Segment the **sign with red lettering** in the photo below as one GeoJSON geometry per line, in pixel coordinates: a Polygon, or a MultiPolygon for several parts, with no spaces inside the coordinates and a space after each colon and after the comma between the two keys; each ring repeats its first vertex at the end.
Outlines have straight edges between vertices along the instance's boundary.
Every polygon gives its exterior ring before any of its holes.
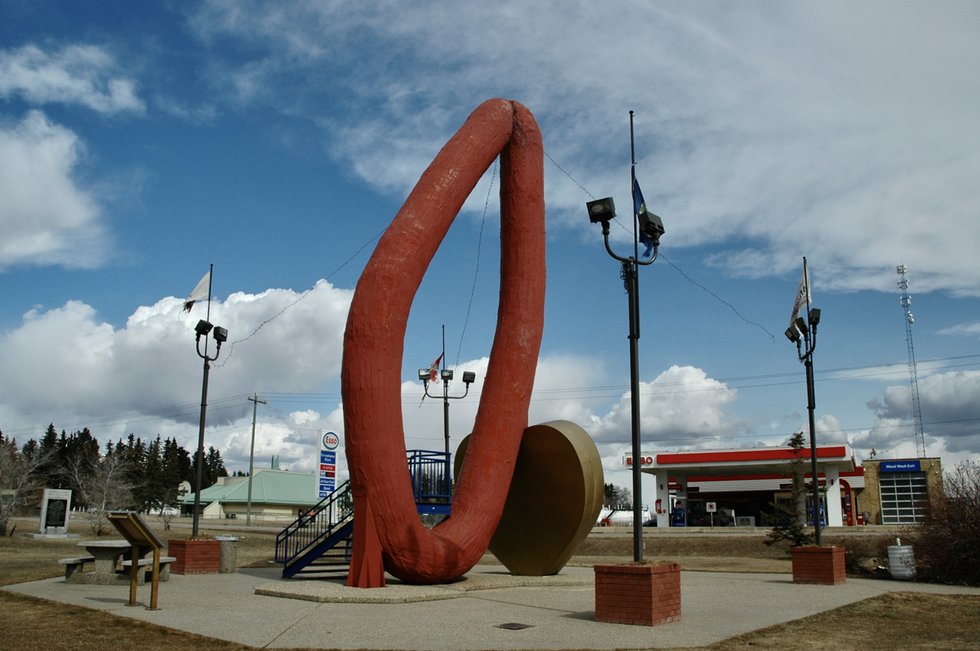
{"type": "MultiPolygon", "coordinates": [[[[640,467],[649,466],[653,466],[654,458],[652,454],[642,454],[639,458],[640,464],[639,462],[640,467]]],[[[632,455],[626,455],[624,458],[624,465],[631,468],[633,464],[632,455]]]]}

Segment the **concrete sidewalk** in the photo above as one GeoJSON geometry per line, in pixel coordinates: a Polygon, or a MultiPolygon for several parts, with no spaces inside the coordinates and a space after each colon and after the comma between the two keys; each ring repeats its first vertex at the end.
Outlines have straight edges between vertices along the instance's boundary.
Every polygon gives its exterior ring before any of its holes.
{"type": "MultiPolygon", "coordinates": [[[[62,578],[5,586],[4,590],[99,610],[168,627],[256,647],[289,648],[444,650],[661,648],[705,646],[750,631],[797,619],[885,593],[901,591],[979,595],[980,588],[974,588],[852,578],[837,586],[795,585],[788,574],[682,572],[682,620],[652,628],[594,622],[594,577],[592,567],[569,567],[556,577],[512,577],[499,565],[476,566],[461,582],[439,586],[410,586],[392,580],[388,588],[368,590],[348,588],[336,581],[279,579],[279,569],[242,569],[233,574],[203,575],[174,575],[159,587],[159,611],[128,606],[128,586],[67,585],[62,578]]],[[[149,585],[139,587],[138,598],[143,605],[149,602],[149,585]]]]}

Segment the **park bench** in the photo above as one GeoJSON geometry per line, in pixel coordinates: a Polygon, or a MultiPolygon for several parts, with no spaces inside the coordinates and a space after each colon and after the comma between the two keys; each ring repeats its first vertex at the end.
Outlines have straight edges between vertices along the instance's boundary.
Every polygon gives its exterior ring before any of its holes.
{"type": "Polygon", "coordinates": [[[87,555],[89,556],[84,556],[59,559],[58,563],[65,566],[65,576],[66,582],[76,572],[81,572],[86,564],[95,562],[94,556],[87,555]]]}
{"type": "MultiPolygon", "coordinates": [[[[177,561],[176,557],[168,556],[162,556],[159,561],[160,571],[159,581],[168,581],[170,574],[170,565],[177,561]]],[[[138,560],[138,568],[148,568],[145,572],[143,576],[139,577],[139,584],[148,581],[152,581],[152,568],[153,558],[142,558],[138,560]]],[[[122,560],[123,574],[128,573],[132,566],[132,559],[122,560]]]]}

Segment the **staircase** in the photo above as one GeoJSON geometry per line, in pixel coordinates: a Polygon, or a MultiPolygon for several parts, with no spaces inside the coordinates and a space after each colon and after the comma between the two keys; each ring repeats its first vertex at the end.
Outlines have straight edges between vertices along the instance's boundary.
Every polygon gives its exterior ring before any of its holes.
{"type": "Polygon", "coordinates": [[[275,561],[283,564],[282,578],[291,578],[301,571],[306,575],[329,576],[346,576],[349,565],[353,534],[353,498],[348,480],[278,534],[276,538],[275,561]]]}
{"type": "MultiPolygon", "coordinates": [[[[304,577],[315,578],[345,577],[348,573],[353,543],[353,498],[349,480],[338,486],[333,492],[280,532],[276,538],[275,561],[283,564],[282,578],[291,578],[302,572],[304,577]]],[[[451,502],[451,472],[450,457],[446,453],[423,450],[409,450],[407,459],[417,508],[420,515],[449,516],[451,502]]]]}

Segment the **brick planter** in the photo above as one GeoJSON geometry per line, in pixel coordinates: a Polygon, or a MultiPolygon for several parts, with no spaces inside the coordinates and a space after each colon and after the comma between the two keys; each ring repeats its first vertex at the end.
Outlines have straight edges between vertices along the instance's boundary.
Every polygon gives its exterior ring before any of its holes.
{"type": "Polygon", "coordinates": [[[168,555],[175,557],[176,561],[171,566],[171,572],[177,574],[215,574],[219,573],[221,541],[200,539],[199,540],[173,539],[168,542],[168,555]]]}
{"type": "Polygon", "coordinates": [[[602,622],[654,626],[668,622],[679,621],[681,613],[680,566],[672,562],[595,565],[595,620],[602,622]]]}
{"type": "Polygon", "coordinates": [[[846,579],[845,548],[840,546],[825,547],[819,546],[801,546],[792,548],[792,571],[794,583],[834,585],[844,583],[846,579]]]}

